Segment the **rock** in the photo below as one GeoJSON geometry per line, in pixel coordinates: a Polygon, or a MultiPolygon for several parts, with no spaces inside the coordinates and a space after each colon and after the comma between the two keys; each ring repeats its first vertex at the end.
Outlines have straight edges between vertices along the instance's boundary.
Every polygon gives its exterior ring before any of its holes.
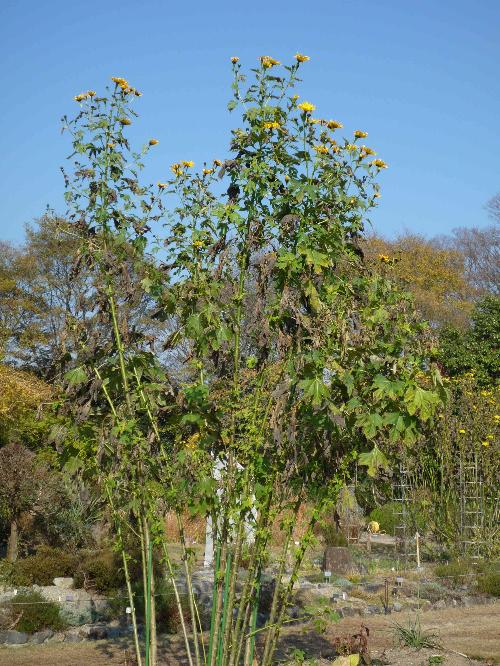
{"type": "Polygon", "coordinates": [[[349,548],[343,547],[330,546],[325,549],[323,564],[323,571],[331,571],[336,574],[343,574],[343,575],[351,573],[355,569],[349,548]]]}
{"type": "Polygon", "coordinates": [[[53,630],[48,629],[42,630],[34,633],[30,638],[30,643],[37,644],[42,644],[51,638],[54,634],[53,630]]]}
{"type": "Polygon", "coordinates": [[[367,592],[374,593],[380,592],[384,590],[385,586],[384,584],[378,583],[368,583],[364,585],[364,588],[367,592]]]}
{"type": "Polygon", "coordinates": [[[72,589],[74,584],[74,579],[71,577],[56,577],[53,581],[56,587],[64,590],[68,589],[72,589]]]}
{"type": "Polygon", "coordinates": [[[360,615],[360,609],[349,606],[345,606],[347,607],[341,607],[339,610],[343,617],[351,617],[355,616],[360,615]]]}
{"type": "Polygon", "coordinates": [[[107,638],[112,639],[120,638],[122,635],[123,637],[124,631],[119,627],[108,627],[107,632],[107,638]]]}
{"type": "Polygon", "coordinates": [[[106,625],[90,625],[88,629],[87,635],[90,640],[100,640],[104,639],[108,637],[108,629],[106,625]]]}
{"type": "Polygon", "coordinates": [[[0,631],[0,643],[4,643],[8,645],[21,645],[27,643],[28,639],[28,634],[14,630],[6,630],[4,631],[0,631]]]}
{"type": "Polygon", "coordinates": [[[446,608],[446,604],[445,600],[441,599],[435,603],[433,604],[433,608],[438,609],[444,609],[446,608]]]}
{"type": "Polygon", "coordinates": [[[464,607],[470,607],[474,605],[474,600],[472,597],[468,596],[463,596],[462,599],[462,603],[464,607]]]}
{"type": "Polygon", "coordinates": [[[403,608],[402,604],[398,602],[394,602],[392,606],[392,610],[395,612],[401,612],[403,608]]]}
{"type": "Polygon", "coordinates": [[[71,643],[75,643],[80,642],[84,639],[78,630],[66,631],[65,642],[71,643]]]}
{"type": "Polygon", "coordinates": [[[51,643],[52,642],[60,643],[65,641],[66,636],[64,632],[57,632],[49,639],[51,643]]]}

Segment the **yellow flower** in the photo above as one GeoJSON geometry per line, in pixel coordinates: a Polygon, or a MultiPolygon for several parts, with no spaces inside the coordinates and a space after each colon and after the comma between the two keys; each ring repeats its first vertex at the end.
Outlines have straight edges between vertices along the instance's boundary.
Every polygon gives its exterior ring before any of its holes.
{"type": "Polygon", "coordinates": [[[280,62],[269,56],[261,56],[260,58],[261,64],[262,64],[264,68],[270,68],[274,66],[282,64],[280,62]]]}
{"type": "Polygon", "coordinates": [[[376,152],[372,149],[364,145],[362,145],[360,149],[361,151],[361,157],[365,157],[369,155],[374,156],[376,155],[376,152]]]}
{"type": "Polygon", "coordinates": [[[191,449],[191,450],[195,449],[201,437],[200,433],[197,432],[190,436],[185,442],[186,448],[191,449]]]}
{"type": "Polygon", "coordinates": [[[182,165],[187,168],[194,167],[194,161],[182,161],[182,165]]]}
{"type": "Polygon", "coordinates": [[[313,118],[309,118],[309,123],[314,124],[322,124],[323,121],[321,119],[313,118]]]}
{"type": "Polygon", "coordinates": [[[214,165],[218,167],[222,166],[222,164],[223,164],[221,160],[215,159],[213,161],[214,165]]]}
{"type": "Polygon", "coordinates": [[[465,429],[460,429],[458,430],[459,434],[464,434],[466,433],[465,429]]]}
{"type": "Polygon", "coordinates": [[[301,102],[303,103],[297,105],[297,107],[306,113],[310,113],[314,111],[316,108],[312,103],[305,101],[307,102],[301,102]]]}
{"type": "Polygon", "coordinates": [[[388,166],[384,161],[380,159],[376,159],[371,162],[371,165],[373,165],[380,169],[387,168],[388,168],[388,166]]]}
{"type": "Polygon", "coordinates": [[[173,173],[177,176],[179,176],[183,174],[183,171],[181,167],[181,164],[177,163],[173,163],[170,168],[173,173]]]}
{"type": "Polygon", "coordinates": [[[328,154],[328,152],[329,150],[327,146],[320,144],[322,145],[317,145],[313,147],[315,151],[319,154],[328,154]]]}
{"type": "Polygon", "coordinates": [[[204,244],[203,241],[199,240],[197,240],[193,242],[193,246],[199,248],[199,247],[203,247],[204,244]]]}
{"type": "Polygon", "coordinates": [[[264,128],[267,129],[280,129],[281,126],[280,126],[279,122],[275,121],[264,122],[264,128]]]}
{"type": "Polygon", "coordinates": [[[115,144],[111,142],[108,142],[107,145],[107,147],[111,149],[115,147],[115,144]]]}
{"type": "Polygon", "coordinates": [[[111,77],[111,80],[118,86],[122,87],[122,88],[130,86],[127,80],[121,77],[111,77]]]}
{"type": "Polygon", "coordinates": [[[132,125],[131,124],[131,120],[128,118],[122,118],[118,121],[124,126],[132,125]]]}
{"type": "Polygon", "coordinates": [[[358,147],[354,144],[347,143],[345,147],[346,150],[352,152],[356,152],[358,148],[356,148],[358,147]]]}
{"type": "Polygon", "coordinates": [[[327,121],[326,126],[329,128],[327,129],[333,130],[343,128],[343,124],[341,122],[334,120],[329,120],[331,121],[327,121]]]}
{"type": "Polygon", "coordinates": [[[390,257],[387,255],[383,254],[379,254],[378,257],[381,262],[385,263],[389,263],[390,261],[390,257]]]}
{"type": "Polygon", "coordinates": [[[287,173],[284,177],[284,178],[287,183],[290,179],[290,177],[287,173]]]}
{"type": "Polygon", "coordinates": [[[230,57],[232,58],[230,59],[233,64],[235,64],[239,61],[239,57],[233,56],[234,57],[230,57]]]}
{"type": "Polygon", "coordinates": [[[83,94],[79,94],[75,96],[74,95],[74,100],[78,102],[80,102],[86,99],[86,95],[82,93],[83,94]]]}
{"type": "Polygon", "coordinates": [[[96,95],[96,91],[90,90],[91,91],[87,91],[87,95],[88,97],[92,97],[96,95]]]}
{"type": "Polygon", "coordinates": [[[490,442],[486,440],[482,441],[481,443],[484,447],[488,447],[490,444],[490,442]]]}
{"type": "Polygon", "coordinates": [[[204,168],[203,170],[203,174],[205,175],[209,175],[209,174],[213,173],[213,171],[215,170],[211,169],[204,168]]]}
{"type": "Polygon", "coordinates": [[[159,189],[164,189],[169,185],[166,183],[158,182],[157,184],[159,189]]]}
{"type": "Polygon", "coordinates": [[[299,95],[295,94],[291,97],[292,101],[296,101],[299,97],[299,95]]]}
{"type": "Polygon", "coordinates": [[[491,439],[492,441],[494,439],[494,435],[492,434],[488,434],[487,437],[487,439],[491,439]]]}
{"type": "Polygon", "coordinates": [[[382,195],[378,192],[374,193],[373,197],[376,198],[380,198],[381,196],[382,195]]]}
{"type": "Polygon", "coordinates": [[[366,138],[368,135],[368,133],[364,131],[358,130],[357,129],[354,133],[354,137],[357,138],[366,138]]]}
{"type": "Polygon", "coordinates": [[[500,422],[500,415],[495,414],[493,418],[494,418],[494,420],[498,422],[499,420],[500,422]]]}
{"type": "Polygon", "coordinates": [[[296,53],[295,56],[294,56],[297,61],[297,62],[302,63],[310,60],[310,58],[309,56],[298,53],[296,53]]]}
{"type": "Polygon", "coordinates": [[[153,138],[149,140],[149,145],[152,146],[156,145],[160,142],[156,139],[153,138]]]}

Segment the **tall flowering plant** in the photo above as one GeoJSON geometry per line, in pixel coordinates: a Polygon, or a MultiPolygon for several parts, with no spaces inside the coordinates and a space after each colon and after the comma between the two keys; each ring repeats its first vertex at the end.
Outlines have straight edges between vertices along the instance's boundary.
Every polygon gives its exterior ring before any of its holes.
{"type": "MultiPolygon", "coordinates": [[[[150,565],[153,547],[161,554],[175,589],[176,581],[163,531],[162,514],[167,507],[177,513],[189,599],[190,627],[182,624],[189,664],[232,665],[254,663],[256,634],[261,633],[258,662],[270,665],[298,573],[318,519],[332,506],[356,459],[371,477],[388,464],[392,452],[415,441],[422,423],[430,421],[443,392],[438,371],[427,361],[430,342],[424,325],[416,322],[410,298],[364,265],[360,243],[367,217],[379,196],[378,175],[387,166],[364,141],[368,134],[360,129],[340,139],[341,121],[317,117],[315,105],[294,93],[300,68],[309,58],[297,53],[293,64],[283,67],[272,57],[264,55],[248,79],[233,56],[233,97],[227,107],[241,112],[239,126],[232,131],[229,156],[207,162],[199,170],[190,159],[176,161],[153,189],[142,187],[124,154],[130,101],[137,93],[121,78],[109,97],[83,94],[81,115],[71,124],[76,156],[86,158],[68,181],[74,228],[81,229],[83,259],[94,267],[104,343],[97,345],[82,341],[82,363],[69,377],[92,408],[90,448],[97,449],[98,466],[116,521],[118,539],[126,566],[123,532],[137,533],[143,553],[147,625],[146,662],[155,662],[154,567],[150,565]],[[209,518],[214,545],[214,592],[209,636],[202,631],[192,583],[193,557],[182,532],[182,515],[186,511],[209,518]],[[269,563],[270,542],[277,524],[282,535],[269,618],[261,630],[255,626],[262,575],[269,563]],[[311,510],[301,541],[292,540],[295,518],[306,501],[311,510]],[[146,324],[136,315],[150,307],[154,324],[146,324]],[[151,340],[162,343],[159,354],[145,350],[151,340]],[[124,521],[128,511],[134,516],[133,526],[124,521]],[[128,292],[123,287],[134,276],[128,292]]],[[[138,660],[142,650],[136,637],[138,660]]]]}

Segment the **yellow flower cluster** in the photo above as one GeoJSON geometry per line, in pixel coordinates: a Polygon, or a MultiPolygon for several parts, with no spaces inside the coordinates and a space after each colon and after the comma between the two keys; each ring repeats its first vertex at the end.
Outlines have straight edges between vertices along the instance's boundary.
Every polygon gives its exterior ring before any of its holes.
{"type": "Polygon", "coordinates": [[[357,129],[354,133],[354,137],[357,138],[366,138],[368,135],[368,133],[364,131],[358,130],[357,129]]]}
{"type": "Polygon", "coordinates": [[[331,120],[326,122],[326,125],[328,129],[333,130],[343,128],[343,124],[340,122],[335,120],[331,120]]]}
{"type": "Polygon", "coordinates": [[[185,445],[188,449],[192,450],[196,448],[201,436],[198,432],[193,434],[185,441],[185,445]]]}
{"type": "Polygon", "coordinates": [[[119,119],[119,122],[124,126],[132,125],[131,124],[131,120],[128,118],[124,117],[124,118],[119,119]]]}
{"type": "Polygon", "coordinates": [[[309,113],[313,112],[316,108],[315,105],[309,102],[306,101],[299,104],[296,106],[303,111],[305,113],[309,113]]]}
{"type": "Polygon", "coordinates": [[[75,96],[74,95],[74,100],[78,102],[81,102],[87,99],[91,98],[96,95],[96,91],[91,90],[84,93],[81,93],[75,96]]]}
{"type": "Polygon", "coordinates": [[[116,85],[118,87],[126,94],[133,94],[136,96],[140,96],[143,94],[131,86],[130,85],[127,80],[121,77],[111,77],[111,79],[116,85]]]}
{"type": "Polygon", "coordinates": [[[379,254],[378,256],[379,260],[383,263],[390,263],[391,260],[389,256],[384,254],[379,254]]]}
{"type": "Polygon", "coordinates": [[[168,183],[158,182],[157,184],[159,189],[166,189],[164,188],[168,187],[168,183]]]}
{"type": "Polygon", "coordinates": [[[212,173],[213,173],[214,169],[213,168],[209,169],[205,168],[203,170],[203,175],[208,175],[212,173]]]}
{"type": "Polygon", "coordinates": [[[376,159],[371,162],[371,165],[375,166],[380,169],[387,168],[388,168],[388,166],[384,161],[380,159],[376,159]]]}
{"type": "Polygon", "coordinates": [[[188,160],[190,161],[182,161],[182,165],[187,168],[195,167],[194,166],[194,161],[188,160]]]}
{"type": "Polygon", "coordinates": [[[267,129],[280,129],[281,126],[280,126],[279,122],[275,121],[264,122],[264,128],[267,129]]]}
{"type": "Polygon", "coordinates": [[[328,154],[328,152],[329,150],[327,146],[320,144],[322,145],[317,145],[313,147],[315,151],[319,154],[328,154]]]}
{"type": "Polygon", "coordinates": [[[239,57],[234,56],[230,58],[231,62],[231,63],[235,64],[239,61],[239,57]]]}
{"type": "Polygon", "coordinates": [[[213,162],[214,165],[218,167],[221,167],[223,163],[222,162],[222,161],[218,159],[214,159],[213,162]]]}
{"type": "Polygon", "coordinates": [[[376,152],[372,149],[364,145],[363,144],[360,148],[360,157],[363,158],[369,156],[375,156],[376,152]]]}
{"type": "Polygon", "coordinates": [[[173,172],[175,176],[180,176],[184,173],[182,167],[183,166],[179,163],[173,163],[170,168],[172,172],[173,172]]]}
{"type": "Polygon", "coordinates": [[[294,57],[298,63],[302,63],[310,60],[310,57],[306,55],[298,53],[296,53],[294,57]]]}
{"type": "Polygon", "coordinates": [[[269,56],[261,56],[260,59],[261,63],[264,68],[268,69],[274,66],[280,65],[281,63],[273,58],[269,56]]]}
{"type": "Polygon", "coordinates": [[[153,138],[149,140],[149,145],[152,146],[156,145],[160,142],[157,139],[153,138]]]}
{"type": "Polygon", "coordinates": [[[359,149],[358,148],[355,144],[350,144],[349,142],[347,145],[346,143],[345,149],[350,152],[355,152],[359,149]]]}

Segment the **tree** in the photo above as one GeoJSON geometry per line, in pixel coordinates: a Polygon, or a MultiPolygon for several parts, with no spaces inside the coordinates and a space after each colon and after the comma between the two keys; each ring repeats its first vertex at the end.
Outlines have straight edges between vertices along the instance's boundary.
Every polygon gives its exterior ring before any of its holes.
{"type": "Polygon", "coordinates": [[[18,555],[19,529],[19,521],[23,513],[34,509],[42,494],[46,475],[43,467],[37,462],[35,454],[19,443],[10,443],[0,449],[0,510],[5,520],[9,521],[10,529],[7,550],[7,561],[16,562],[18,555]]]}
{"type": "MultiPolygon", "coordinates": [[[[247,86],[237,58],[233,58],[233,96],[228,109],[242,108],[241,125],[233,131],[228,159],[210,161],[197,173],[190,159],[172,164],[172,176],[149,188],[138,182],[142,156],[130,149],[126,131],[135,116],[130,103],[139,93],[124,79],[114,77],[115,87],[100,97],[93,90],[76,96],[81,112],[64,126],[72,136],[74,167],[66,179],[72,231],[81,238],[80,254],[93,276],[96,311],[101,327],[97,337],[82,336],[77,366],[66,375],[69,407],[75,399],[86,408],[84,419],[77,413],[88,444],[78,455],[88,473],[94,472],[109,502],[128,586],[138,664],[142,661],[125,539],[137,537],[142,551],[146,627],[145,652],[156,665],[155,576],[153,549],[158,548],[175,591],[176,581],[164,532],[163,510],[170,507],[178,517],[191,623],[191,638],[183,622],[185,649],[190,663],[226,666],[253,662],[259,588],[277,515],[284,540],[260,664],[271,665],[297,574],[319,519],[335,502],[356,459],[371,477],[388,464],[388,454],[416,440],[422,423],[430,421],[442,394],[439,372],[429,359],[430,341],[426,325],[417,320],[410,297],[363,263],[360,245],[366,212],[376,204],[379,174],[387,165],[360,141],[367,134],[357,129],[349,139],[335,139],[341,122],[312,117],[315,106],[291,94],[300,64],[309,58],[297,54],[295,63],[276,76],[277,61],[264,55],[247,86]],[[207,659],[192,586],[193,557],[183,535],[182,516],[185,510],[212,520],[215,548],[213,611],[207,659]],[[171,377],[146,345],[147,328],[136,326],[131,336],[129,298],[142,296],[127,289],[131,265],[146,298],[155,299],[158,318],[172,321],[173,329],[164,346],[169,353],[183,354],[183,373],[171,377]],[[291,538],[296,516],[306,500],[312,507],[303,536],[295,549],[291,538]],[[256,536],[238,598],[236,588],[248,525],[256,536]],[[165,238],[147,240],[151,227],[161,220],[166,225],[165,238]],[[284,579],[287,560],[293,562],[290,580],[284,579]],[[147,252],[153,247],[161,258],[155,262],[147,252]]],[[[141,152],[143,156],[157,141],[151,139],[141,152]]]]}
{"type": "Polygon", "coordinates": [[[497,383],[500,376],[500,297],[488,296],[478,302],[471,316],[472,323],[470,329],[463,331],[450,326],[443,328],[439,335],[439,347],[438,358],[446,374],[452,377],[456,377],[469,372],[474,372],[478,382],[484,385],[491,385],[497,383]]]}
{"type": "Polygon", "coordinates": [[[481,295],[490,293],[498,295],[500,291],[500,227],[497,219],[497,224],[482,228],[470,228],[460,227],[453,230],[452,236],[444,239],[444,245],[461,253],[465,259],[465,273],[467,281],[481,295]]]}
{"type": "Polygon", "coordinates": [[[446,243],[427,239],[420,235],[406,233],[393,240],[389,240],[376,236],[368,237],[363,245],[368,261],[376,270],[383,270],[386,275],[399,282],[414,295],[416,306],[422,317],[436,326],[452,324],[462,328],[467,325],[476,290],[468,278],[465,254],[461,249],[446,243]]]}

